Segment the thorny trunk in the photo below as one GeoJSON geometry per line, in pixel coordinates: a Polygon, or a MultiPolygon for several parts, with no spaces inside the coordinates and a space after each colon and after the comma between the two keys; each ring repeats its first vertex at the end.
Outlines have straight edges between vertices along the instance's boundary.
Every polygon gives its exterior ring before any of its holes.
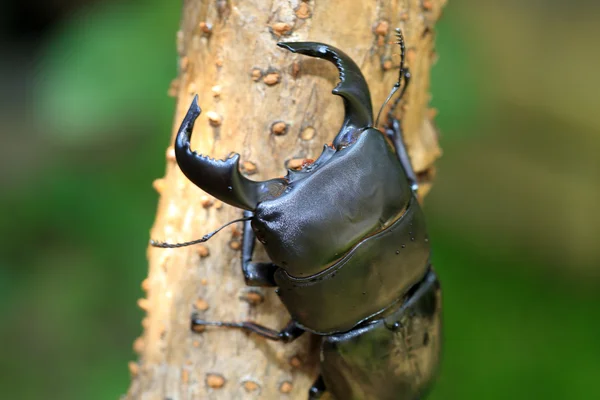
{"type": "MultiPolygon", "coordinates": [[[[244,172],[260,179],[285,175],[285,166],[293,167],[301,159],[317,157],[338,131],[343,115],[342,100],[330,94],[338,79],[338,73],[330,63],[289,53],[274,45],[279,41],[316,41],[328,43],[343,50],[359,64],[370,87],[376,112],[398,76],[399,48],[394,44],[393,27],[403,28],[407,46],[407,59],[413,79],[398,116],[402,116],[405,138],[414,167],[421,180],[421,197],[429,188],[434,161],[440,154],[432,122],[433,112],[428,108],[430,68],[435,59],[433,27],[446,0],[406,0],[348,1],[339,0],[283,1],[185,0],[178,42],[180,72],[170,91],[179,98],[171,141],[193,97],[197,92],[203,112],[196,123],[192,146],[197,152],[224,159],[232,151],[240,153],[244,172]]],[[[129,363],[133,381],[126,398],[148,400],[276,398],[307,399],[307,391],[318,373],[317,347],[310,334],[289,345],[271,342],[236,330],[211,329],[199,334],[190,331],[190,314],[197,312],[207,319],[233,321],[251,320],[275,328],[283,328],[289,317],[272,289],[245,287],[240,268],[240,223],[237,228],[225,230],[203,245],[178,249],[148,249],[149,274],[143,285],[149,297],[138,302],[148,315],[142,322],[144,333],[134,344],[140,361],[129,363]]],[[[165,177],[154,182],[161,197],[151,237],[174,242],[197,238],[240,215],[240,211],[213,199],[189,182],[179,170],[169,147],[165,177]]]]}

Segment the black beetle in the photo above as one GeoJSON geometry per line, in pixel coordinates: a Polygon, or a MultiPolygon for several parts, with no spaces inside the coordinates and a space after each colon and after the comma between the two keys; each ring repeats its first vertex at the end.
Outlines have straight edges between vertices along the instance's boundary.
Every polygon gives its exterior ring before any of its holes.
{"type": "MultiPolygon", "coordinates": [[[[309,391],[309,399],[319,398],[326,389],[337,399],[416,399],[424,395],[431,384],[438,366],[441,342],[441,292],[439,282],[430,264],[430,248],[422,211],[416,198],[417,180],[404,145],[399,121],[391,116],[410,80],[410,73],[404,66],[404,42],[401,32],[397,29],[398,43],[401,48],[400,76],[382,108],[405,81],[402,90],[388,113],[385,135],[375,128],[369,89],[360,69],[345,53],[329,45],[312,42],[285,42],[277,45],[293,52],[328,60],[336,65],[340,74],[340,82],[332,92],[344,98],[345,120],[331,147],[326,145],[317,161],[297,171],[290,170],[286,177],[259,182],[247,179],[239,171],[239,154],[224,161],[211,159],[190,150],[190,140],[195,120],[201,111],[195,98],[180,128],[175,145],[176,159],[183,173],[197,186],[226,203],[244,210],[244,218],[232,222],[244,221],[242,255],[242,268],[247,286],[278,286],[277,293],[291,315],[291,322],[280,332],[249,322],[211,322],[192,317],[192,327],[208,325],[243,329],[273,340],[290,342],[306,331],[322,336],[321,373],[309,391]],[[256,238],[264,245],[272,263],[251,262],[256,238]]],[[[156,247],[180,247],[208,240],[217,230],[196,241],[178,244],[151,242],[156,247]]]]}

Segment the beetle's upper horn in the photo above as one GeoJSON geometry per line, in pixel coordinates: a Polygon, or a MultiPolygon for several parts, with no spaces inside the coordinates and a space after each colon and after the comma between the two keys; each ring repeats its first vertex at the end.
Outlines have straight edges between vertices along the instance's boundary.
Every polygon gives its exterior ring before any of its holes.
{"type": "Polygon", "coordinates": [[[196,95],[180,127],[175,143],[175,153],[178,165],[187,178],[203,190],[224,202],[236,207],[248,210],[254,210],[259,202],[270,196],[278,196],[285,188],[288,182],[283,179],[277,179],[261,182],[253,181],[246,178],[239,172],[239,154],[235,154],[226,160],[217,160],[198,154],[190,149],[190,140],[195,120],[202,112],[198,104],[196,95]]]}
{"type": "Polygon", "coordinates": [[[333,89],[332,93],[340,96],[344,99],[345,117],[343,125],[333,143],[336,147],[341,144],[352,142],[363,128],[373,126],[373,113],[369,88],[359,68],[351,58],[339,49],[322,43],[312,42],[279,42],[278,46],[297,53],[328,60],[337,66],[340,76],[340,83],[333,89]]]}

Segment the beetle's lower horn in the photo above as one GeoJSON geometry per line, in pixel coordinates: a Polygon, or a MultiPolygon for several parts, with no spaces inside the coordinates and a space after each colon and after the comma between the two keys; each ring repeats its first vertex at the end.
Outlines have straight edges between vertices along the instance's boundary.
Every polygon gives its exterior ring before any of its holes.
{"type": "Polygon", "coordinates": [[[360,69],[351,58],[339,49],[322,43],[312,42],[279,42],[278,46],[293,52],[324,59],[334,63],[338,69],[340,77],[340,83],[333,89],[332,93],[340,96],[344,99],[345,117],[343,125],[333,142],[334,146],[343,145],[353,142],[363,129],[373,126],[373,113],[369,88],[360,69]]]}
{"type": "Polygon", "coordinates": [[[220,200],[233,206],[248,210],[254,210],[259,202],[267,198],[275,197],[282,193],[288,183],[283,179],[277,179],[261,182],[253,181],[246,178],[239,172],[239,154],[235,154],[226,160],[216,160],[199,154],[191,150],[190,141],[195,121],[201,112],[196,95],[179,129],[175,144],[175,153],[178,165],[187,178],[200,188],[220,200]]]}

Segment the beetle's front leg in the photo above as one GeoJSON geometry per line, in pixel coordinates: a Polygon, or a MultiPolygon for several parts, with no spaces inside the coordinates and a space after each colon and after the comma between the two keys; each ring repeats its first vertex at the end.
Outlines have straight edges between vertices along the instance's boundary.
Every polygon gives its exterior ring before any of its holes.
{"type": "Polygon", "coordinates": [[[418,189],[418,183],[416,174],[413,168],[404,142],[402,129],[401,128],[401,124],[399,120],[395,118],[391,120],[390,125],[386,129],[386,134],[392,142],[394,146],[399,160],[405,172],[411,188],[415,193],[418,189]]]}
{"type": "Polygon", "coordinates": [[[292,342],[305,332],[296,322],[292,320],[280,331],[274,330],[250,321],[240,322],[219,322],[202,320],[192,315],[191,327],[194,332],[199,326],[211,326],[229,328],[235,328],[240,329],[257,334],[260,336],[270,340],[279,341],[286,343],[292,342]]]}
{"type": "MultiPolygon", "coordinates": [[[[243,275],[247,286],[253,286],[272,287],[277,286],[274,279],[274,275],[278,267],[271,263],[258,263],[252,262],[252,258],[256,240],[256,236],[251,226],[251,220],[244,221],[243,229],[242,252],[241,262],[243,275]]],[[[252,217],[252,212],[248,211],[244,211],[244,217],[252,217]]]]}

